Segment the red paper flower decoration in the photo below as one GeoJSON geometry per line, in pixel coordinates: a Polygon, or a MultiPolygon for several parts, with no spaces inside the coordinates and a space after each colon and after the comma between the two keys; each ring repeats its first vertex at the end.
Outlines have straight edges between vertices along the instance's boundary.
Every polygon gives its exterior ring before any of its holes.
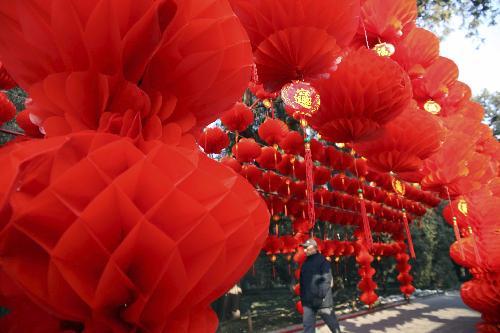
{"type": "Polygon", "coordinates": [[[372,137],[380,130],[383,125],[397,116],[407,107],[411,97],[411,85],[408,77],[396,63],[389,59],[377,56],[372,50],[360,49],[345,57],[337,71],[331,73],[330,78],[316,83],[319,94],[322,96],[321,107],[312,117],[310,123],[326,140],[333,142],[347,142],[358,141],[372,137]]]}
{"type": "Polygon", "coordinates": [[[414,22],[417,17],[417,8],[416,1],[412,0],[397,0],[393,1],[379,0],[363,0],[361,7],[361,20],[357,38],[364,41],[365,37],[365,30],[371,47],[380,40],[385,41],[393,42],[403,35],[403,29],[410,23],[414,22]]]}
{"type": "Polygon", "coordinates": [[[204,152],[208,154],[218,154],[225,148],[229,145],[229,138],[227,134],[223,130],[218,127],[214,127],[212,128],[206,128],[199,137],[198,140],[199,145],[203,148],[204,152]]]}
{"type": "Polygon", "coordinates": [[[0,6],[0,38],[3,42],[0,51],[3,60],[18,83],[32,95],[43,127],[49,136],[85,129],[117,127],[128,110],[140,113],[140,120],[135,120],[133,126],[140,128],[146,140],[163,137],[168,131],[168,123],[175,122],[181,125],[183,131],[195,131],[214,121],[222,111],[228,109],[242,94],[250,78],[252,66],[251,49],[244,31],[227,2],[222,0],[158,1],[148,0],[137,4],[129,0],[115,4],[106,5],[96,0],[87,1],[85,5],[49,0],[27,0],[0,6]],[[106,112],[119,113],[102,119],[106,112]]]}
{"type": "Polygon", "coordinates": [[[250,38],[255,57],[259,80],[268,91],[277,91],[285,84],[293,80],[309,80],[322,77],[335,67],[337,58],[340,54],[340,46],[346,46],[351,40],[356,30],[359,12],[359,2],[355,1],[299,0],[288,1],[280,0],[260,0],[256,1],[240,0],[230,0],[233,8],[243,24],[250,38]]]}
{"type": "Polygon", "coordinates": [[[492,159],[488,156],[474,152],[474,143],[469,135],[457,132],[451,132],[447,137],[440,150],[429,158],[424,163],[424,173],[426,175],[421,182],[423,189],[438,192],[442,198],[448,199],[448,192],[452,198],[456,196],[464,194],[477,190],[490,179],[494,177],[495,172],[490,163],[492,159]]]}
{"type": "Polygon", "coordinates": [[[90,332],[127,331],[134,328],[160,332],[208,332],[216,328],[216,316],[209,309],[209,304],[233,285],[248,268],[258,254],[267,234],[269,217],[265,204],[242,178],[190,146],[174,146],[153,142],[144,150],[137,148],[129,139],[107,134],[87,133],[51,139],[14,144],[1,151],[2,183],[0,198],[0,264],[5,273],[24,289],[30,297],[59,318],[84,323],[90,332]]]}
{"type": "Polygon", "coordinates": [[[254,117],[253,113],[250,108],[241,102],[237,102],[232,108],[225,112],[220,118],[223,124],[228,130],[241,132],[247,129],[254,121],[254,117]]]}
{"type": "Polygon", "coordinates": [[[414,79],[412,83],[413,85],[414,97],[418,100],[425,110],[436,114],[440,112],[441,107],[440,105],[434,106],[435,100],[444,97],[449,91],[449,87],[454,84],[458,77],[458,68],[456,64],[448,58],[442,57],[438,57],[428,68],[427,66],[425,73],[422,78],[414,79]]]}
{"type": "Polygon", "coordinates": [[[439,39],[431,32],[421,28],[414,28],[407,34],[403,38],[395,47],[395,53],[391,58],[400,64],[413,79],[424,75],[425,69],[437,59],[439,55],[439,39]]]}

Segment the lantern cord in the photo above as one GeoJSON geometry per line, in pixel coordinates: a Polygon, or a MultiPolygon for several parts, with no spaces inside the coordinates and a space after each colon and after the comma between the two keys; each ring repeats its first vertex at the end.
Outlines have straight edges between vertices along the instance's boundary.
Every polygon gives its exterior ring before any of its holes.
{"type": "Polygon", "coordinates": [[[414,247],[408,221],[407,216],[405,211],[403,211],[403,220],[406,233],[407,237],[408,245],[411,257],[414,259],[416,258],[416,253],[415,255],[414,247]]]}
{"type": "Polygon", "coordinates": [[[361,23],[363,28],[365,40],[367,49],[370,49],[367,33],[366,28],[364,22],[363,18],[362,20],[361,18],[361,23]]]}
{"type": "Polygon", "coordinates": [[[364,199],[361,181],[359,177],[359,174],[357,166],[357,161],[354,150],[351,149],[351,153],[353,157],[354,161],[354,167],[358,183],[358,194],[360,205],[360,211],[362,219],[365,238],[368,250],[372,250],[373,246],[373,241],[369,222],[366,209],[366,204],[364,199]]]}
{"type": "Polygon", "coordinates": [[[25,136],[27,135],[21,132],[14,131],[2,128],[0,128],[0,132],[1,132],[12,135],[19,136],[25,136]]]}
{"type": "Polygon", "coordinates": [[[452,224],[456,240],[457,241],[462,260],[466,259],[465,258],[465,256],[462,241],[461,243],[460,229],[459,231],[457,220],[452,203],[451,198],[448,187],[446,185],[445,187],[447,194],[452,215],[452,224]]]}

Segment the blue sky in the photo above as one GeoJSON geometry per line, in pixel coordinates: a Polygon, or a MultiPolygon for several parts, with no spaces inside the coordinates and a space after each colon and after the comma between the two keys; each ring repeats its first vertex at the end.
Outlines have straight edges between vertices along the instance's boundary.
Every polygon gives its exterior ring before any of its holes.
{"type": "Polygon", "coordinates": [[[458,65],[460,73],[459,80],[464,82],[472,88],[473,95],[479,94],[483,88],[492,91],[500,91],[500,24],[492,27],[484,26],[479,28],[480,36],[485,41],[481,44],[475,40],[465,38],[466,32],[461,30],[455,31],[442,40],[440,48],[441,55],[450,58],[458,65]]]}

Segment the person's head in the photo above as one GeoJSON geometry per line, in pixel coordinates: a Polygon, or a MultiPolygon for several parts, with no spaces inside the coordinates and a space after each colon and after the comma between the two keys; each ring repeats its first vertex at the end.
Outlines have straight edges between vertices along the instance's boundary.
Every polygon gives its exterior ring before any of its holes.
{"type": "Polygon", "coordinates": [[[305,254],[308,256],[315,254],[318,252],[317,246],[317,242],[312,238],[310,239],[308,239],[304,244],[303,242],[302,246],[304,249],[305,254]]]}

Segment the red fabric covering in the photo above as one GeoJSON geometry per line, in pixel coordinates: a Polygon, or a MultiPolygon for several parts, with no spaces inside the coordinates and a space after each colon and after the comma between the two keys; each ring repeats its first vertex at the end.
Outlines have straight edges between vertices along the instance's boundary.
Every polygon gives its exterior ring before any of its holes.
{"type": "Polygon", "coordinates": [[[131,328],[160,332],[211,332],[215,328],[216,319],[208,305],[233,285],[254,261],[267,234],[269,217],[265,204],[244,179],[199,152],[192,143],[180,146],[166,145],[156,141],[140,149],[129,139],[110,135],[85,132],[64,137],[12,144],[0,151],[1,180],[0,207],[0,266],[34,300],[59,318],[84,323],[90,332],[129,332],[131,328]]]}
{"type": "Polygon", "coordinates": [[[337,70],[331,73],[328,79],[318,82],[314,84],[321,96],[321,107],[312,117],[310,123],[325,139],[331,142],[355,142],[372,137],[379,132],[382,126],[397,116],[407,108],[411,97],[411,85],[408,77],[397,63],[384,57],[380,57],[372,51],[360,48],[345,57],[337,70]]]}

